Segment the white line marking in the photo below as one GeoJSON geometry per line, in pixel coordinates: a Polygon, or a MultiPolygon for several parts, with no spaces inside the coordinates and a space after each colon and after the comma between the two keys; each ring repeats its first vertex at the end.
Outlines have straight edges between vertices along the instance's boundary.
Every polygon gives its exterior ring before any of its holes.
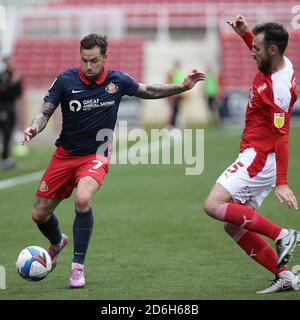
{"type": "Polygon", "coordinates": [[[44,171],[39,171],[32,173],[16,177],[0,181],[0,190],[5,189],[12,187],[18,186],[23,184],[35,181],[40,179],[44,171]]]}
{"type": "MultiPolygon", "coordinates": [[[[11,187],[20,186],[20,185],[35,181],[40,180],[44,171],[38,171],[33,173],[32,173],[7,179],[2,181],[0,181],[0,190],[6,189],[11,187]]],[[[163,138],[158,145],[156,141],[152,141],[150,144],[148,143],[143,144],[139,146],[141,151],[141,155],[148,154],[150,149],[153,152],[157,152],[161,149],[160,143],[162,143],[163,138]]],[[[117,150],[118,151],[117,158],[119,162],[122,159],[126,159],[128,155],[128,150],[126,149],[122,149],[121,150],[117,150]]],[[[176,143],[176,138],[175,141],[176,143]]]]}

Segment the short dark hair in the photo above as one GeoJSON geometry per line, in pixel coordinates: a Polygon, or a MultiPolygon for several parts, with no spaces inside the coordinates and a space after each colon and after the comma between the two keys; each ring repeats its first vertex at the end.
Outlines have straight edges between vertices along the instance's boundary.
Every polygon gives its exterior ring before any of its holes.
{"type": "Polygon", "coordinates": [[[255,35],[262,33],[264,33],[264,41],[265,47],[269,47],[272,45],[276,45],[278,48],[280,54],[283,55],[287,47],[288,43],[289,35],[287,31],[283,25],[275,22],[267,22],[269,23],[265,23],[257,25],[253,28],[252,33],[255,35]]]}
{"type": "Polygon", "coordinates": [[[108,37],[93,33],[86,36],[81,40],[80,45],[80,51],[82,51],[82,49],[87,49],[85,50],[92,49],[97,46],[98,47],[100,48],[100,51],[102,55],[105,55],[107,50],[107,44],[108,46],[107,39],[107,38],[108,37]]]}

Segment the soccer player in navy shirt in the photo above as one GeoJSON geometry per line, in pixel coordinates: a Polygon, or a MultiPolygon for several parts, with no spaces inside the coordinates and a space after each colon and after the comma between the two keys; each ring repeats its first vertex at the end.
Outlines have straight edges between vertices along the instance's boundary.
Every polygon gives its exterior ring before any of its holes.
{"type": "Polygon", "coordinates": [[[52,259],[52,270],[56,267],[58,253],[68,244],[68,237],[61,233],[54,211],[58,204],[64,199],[70,196],[74,188],[76,188],[75,201],[75,218],[73,226],[74,253],[69,284],[70,288],[81,288],[85,285],[84,268],[84,263],[93,226],[93,213],[90,201],[102,184],[105,176],[109,169],[109,157],[106,149],[99,156],[99,148],[105,141],[97,141],[96,136],[100,129],[114,129],[120,100],[125,95],[135,96],[144,99],[158,99],[181,93],[193,88],[198,81],[204,80],[205,76],[198,69],[193,69],[185,78],[181,84],[175,84],[149,85],[138,83],[124,72],[107,70],[105,66],[107,45],[107,38],[96,34],[89,34],[80,41],[81,64],[80,68],[69,69],[61,73],[54,81],[45,97],[40,113],[32,121],[31,126],[25,129],[23,134],[22,143],[29,141],[44,129],[56,108],[60,105],[63,119],[61,134],[56,141],[56,149],[47,169],[42,178],[36,194],[36,199],[32,213],[32,217],[40,231],[50,241],[49,253],[52,259]]]}

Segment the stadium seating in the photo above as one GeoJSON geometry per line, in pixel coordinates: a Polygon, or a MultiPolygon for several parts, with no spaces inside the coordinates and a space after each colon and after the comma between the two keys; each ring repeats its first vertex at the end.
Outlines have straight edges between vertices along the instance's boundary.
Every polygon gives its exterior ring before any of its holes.
{"type": "MultiPolygon", "coordinates": [[[[217,21],[223,21],[241,12],[247,16],[248,21],[252,24],[267,18],[273,20],[280,22],[286,25],[290,25],[294,15],[292,11],[292,7],[297,4],[297,0],[231,0],[227,1],[223,0],[47,0],[49,1],[35,6],[39,9],[57,10],[57,8],[67,10],[77,8],[84,10],[94,8],[94,10],[109,9],[115,8],[122,16],[123,21],[128,29],[133,28],[159,28],[160,23],[166,23],[166,19],[170,28],[180,28],[184,29],[191,28],[206,28],[210,27],[210,20],[217,21]]],[[[38,19],[38,14],[32,16],[38,19]]]]}
{"type": "MultiPolygon", "coordinates": [[[[17,70],[22,74],[25,80],[25,84],[30,87],[43,87],[48,86],[56,75],[67,68],[78,66],[80,57],[79,52],[79,40],[69,39],[71,40],[54,39],[50,40],[32,39],[20,39],[16,42],[15,51],[15,61],[17,70]]],[[[248,88],[255,74],[257,69],[255,61],[251,57],[250,52],[244,43],[239,37],[230,31],[224,31],[220,33],[221,59],[221,72],[222,86],[225,91],[229,91],[238,88],[248,88]]],[[[143,40],[140,38],[122,38],[118,40],[111,40],[109,44],[108,51],[109,57],[107,61],[108,68],[119,69],[126,71],[139,81],[143,80],[143,40]]],[[[290,32],[290,38],[289,45],[286,55],[292,59],[295,69],[296,77],[300,80],[300,57],[299,52],[300,32],[290,32]]]]}
{"type": "MultiPolygon", "coordinates": [[[[196,3],[200,4],[204,3],[208,3],[217,4],[224,3],[227,1],[221,0],[49,0],[48,4],[49,6],[76,5],[80,6],[87,5],[120,5],[125,4],[123,5],[132,4],[175,4],[179,3],[183,4],[192,3],[196,3]]],[[[270,4],[279,3],[296,3],[296,0],[264,0],[264,3],[272,3],[270,4]]],[[[246,0],[242,3],[249,3],[253,4],[262,2],[259,0],[246,0]]],[[[231,0],[226,2],[241,4],[241,1],[239,0],[231,0]]]]}
{"type": "MultiPolygon", "coordinates": [[[[68,68],[79,66],[80,57],[79,48],[79,40],[60,40],[20,39],[16,41],[14,57],[16,68],[24,78],[25,86],[41,88],[49,86],[55,77],[59,73],[68,68]]],[[[143,77],[143,40],[140,38],[122,38],[118,40],[110,40],[108,48],[108,53],[107,66],[111,69],[120,69],[132,75],[137,81],[141,81],[143,77]]]]}
{"type": "MultiPolygon", "coordinates": [[[[227,92],[236,89],[248,89],[257,70],[256,62],[252,58],[249,50],[244,42],[236,35],[230,31],[220,33],[221,53],[221,64],[222,68],[221,72],[222,86],[224,91],[227,92]]],[[[300,32],[291,31],[290,34],[289,46],[287,50],[286,55],[292,60],[295,70],[296,78],[300,79],[300,57],[299,52],[300,32]]]]}
{"type": "MultiPolygon", "coordinates": [[[[60,38],[63,34],[59,28],[64,28],[60,15],[54,15],[58,7],[65,7],[65,11],[69,11],[69,6],[81,7],[88,6],[94,6],[98,8],[107,7],[122,7],[123,11],[125,30],[149,28],[158,29],[160,25],[160,5],[168,6],[168,28],[206,28],[210,27],[208,7],[212,5],[217,9],[214,18],[221,23],[215,25],[220,33],[221,61],[221,75],[224,91],[239,87],[248,88],[256,71],[256,65],[244,43],[229,29],[225,22],[241,4],[241,0],[230,0],[230,3],[223,0],[79,0],[48,0],[48,2],[36,6],[45,8],[52,12],[48,17],[40,16],[34,12],[23,17],[22,29],[24,33],[21,40],[17,40],[15,56],[18,70],[24,75],[26,82],[29,86],[43,86],[59,72],[69,67],[78,65],[79,59],[79,40],[72,39],[73,36],[81,33],[82,21],[78,16],[68,16],[70,29],[66,34],[65,39],[55,40],[40,40],[41,37],[45,38],[49,35],[60,38]],[[237,6],[232,6],[235,2],[237,6]]],[[[120,40],[110,40],[108,65],[112,68],[125,70],[138,80],[143,80],[143,41],[139,39],[131,39],[125,38],[120,40]]],[[[244,0],[242,5],[250,25],[260,19],[256,3],[262,4],[259,8],[262,14],[267,10],[268,17],[289,26],[292,18],[291,6],[298,2],[294,0],[244,0]],[[273,3],[282,5],[275,7],[273,3]]],[[[297,77],[300,78],[300,61],[299,48],[300,32],[291,31],[290,43],[287,53],[293,61],[297,77]]],[[[94,24],[93,28],[98,28],[99,24],[94,24]]]]}

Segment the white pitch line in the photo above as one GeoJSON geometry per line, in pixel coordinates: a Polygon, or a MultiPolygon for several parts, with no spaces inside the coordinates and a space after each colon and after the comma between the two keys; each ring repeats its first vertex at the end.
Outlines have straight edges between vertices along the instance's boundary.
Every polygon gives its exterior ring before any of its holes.
{"type": "Polygon", "coordinates": [[[38,171],[33,173],[20,176],[0,181],[0,190],[5,189],[12,187],[18,186],[23,184],[35,181],[40,179],[44,171],[38,171]]]}
{"type": "MultiPolygon", "coordinates": [[[[44,171],[38,171],[33,173],[19,176],[1,181],[0,182],[0,190],[1,190],[17,186],[31,182],[35,181],[40,180],[44,171]]],[[[120,159],[118,160],[123,159],[126,157],[127,160],[127,149],[125,150],[120,150],[119,154],[116,156],[120,159]]],[[[141,145],[140,147],[144,152],[144,148],[149,146],[148,143],[147,144],[141,145]]],[[[157,151],[159,150],[155,150],[153,151],[157,151]]]]}
{"type": "MultiPolygon", "coordinates": [[[[7,179],[2,181],[0,181],[0,190],[6,189],[11,187],[20,186],[20,185],[35,181],[40,180],[44,171],[38,171],[33,173],[32,173],[7,179]]],[[[160,144],[157,144],[157,140],[149,144],[147,143],[143,144],[139,146],[142,151],[140,156],[149,153],[148,148],[153,152],[157,152],[161,149],[160,144]]],[[[126,149],[124,150],[119,150],[117,157],[119,161],[128,155],[127,152],[129,151],[126,149]]]]}

